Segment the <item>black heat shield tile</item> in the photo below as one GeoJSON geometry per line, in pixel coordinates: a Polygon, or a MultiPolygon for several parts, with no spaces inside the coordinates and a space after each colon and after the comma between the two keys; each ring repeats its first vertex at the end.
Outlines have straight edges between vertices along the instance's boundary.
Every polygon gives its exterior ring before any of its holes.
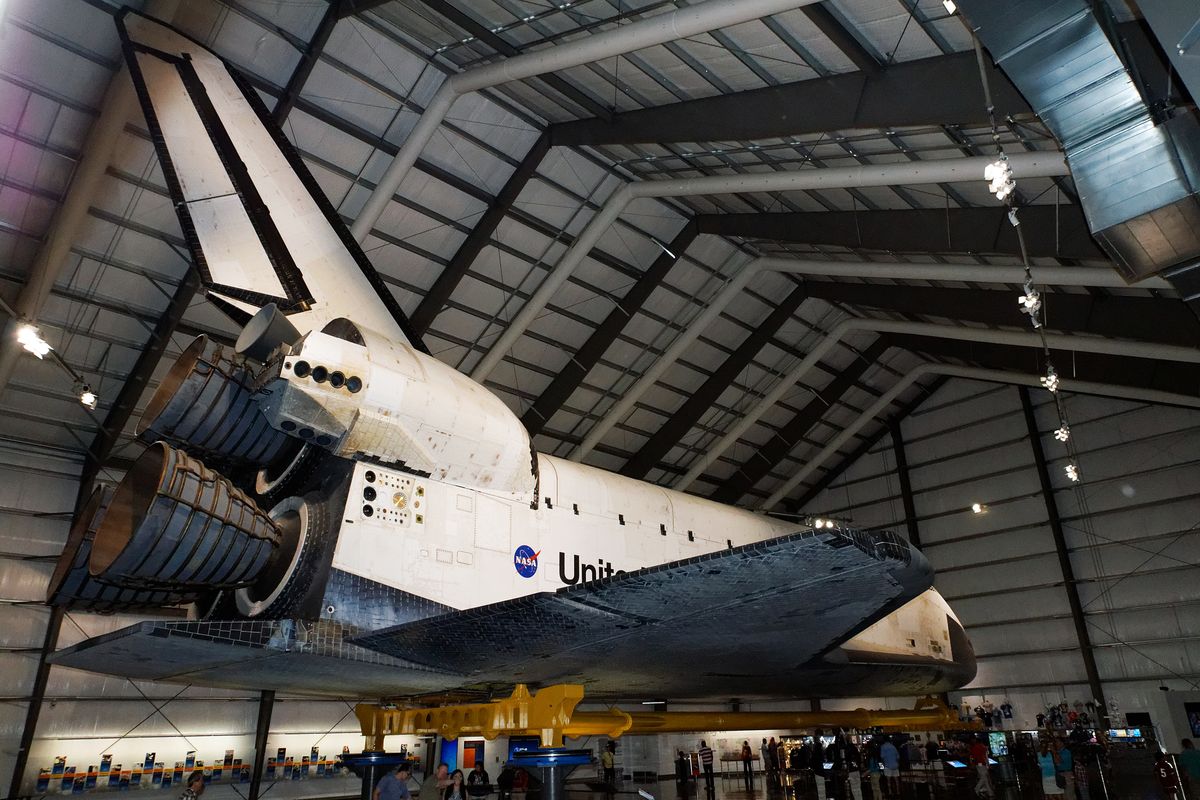
{"type": "Polygon", "coordinates": [[[892,534],[807,530],[792,535],[466,611],[453,612],[353,637],[350,642],[405,660],[464,675],[467,683],[490,684],[579,682],[595,696],[696,696],[743,691],[743,695],[794,692],[814,677],[815,658],[932,586],[932,572],[925,557],[892,534]]]}

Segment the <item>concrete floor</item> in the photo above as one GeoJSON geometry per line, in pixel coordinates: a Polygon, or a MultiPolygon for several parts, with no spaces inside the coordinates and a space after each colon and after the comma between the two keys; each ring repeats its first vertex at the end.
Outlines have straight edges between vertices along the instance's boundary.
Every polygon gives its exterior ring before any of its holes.
{"type": "MultiPolygon", "coordinates": [[[[781,782],[765,780],[761,774],[755,774],[752,789],[747,789],[743,779],[715,777],[715,795],[705,793],[703,783],[689,782],[685,792],[681,792],[679,784],[670,780],[635,784],[627,780],[615,794],[587,790],[574,782],[568,785],[569,800],[636,800],[640,788],[659,800],[818,800],[813,782],[802,779],[794,781],[786,775],[781,782]]],[[[899,794],[874,798],[868,782],[863,782],[859,800],[974,800],[975,778],[960,770],[957,775],[942,778],[920,773],[903,775],[899,794]]],[[[1136,774],[1116,777],[1107,788],[1107,800],[1166,800],[1150,775],[1136,774]]],[[[1044,800],[1036,775],[1020,775],[1020,785],[994,785],[997,800],[1044,800]]],[[[1089,800],[1106,800],[1106,796],[1097,783],[1092,783],[1089,800]]],[[[831,788],[825,796],[829,800],[839,800],[831,788]]],[[[1077,795],[1075,800],[1085,800],[1077,795]]]]}

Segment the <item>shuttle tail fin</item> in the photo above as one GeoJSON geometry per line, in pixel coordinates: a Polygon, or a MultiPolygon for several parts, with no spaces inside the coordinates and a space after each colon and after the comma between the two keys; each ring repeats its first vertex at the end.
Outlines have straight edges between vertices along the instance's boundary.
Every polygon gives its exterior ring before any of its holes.
{"type": "Polygon", "coordinates": [[[399,304],[254,91],[240,75],[208,49],[168,25],[127,9],[118,19],[125,57],[189,248],[210,294],[247,313],[274,302],[302,332],[319,328],[336,317],[353,317],[359,325],[406,341],[427,353],[399,304]]]}

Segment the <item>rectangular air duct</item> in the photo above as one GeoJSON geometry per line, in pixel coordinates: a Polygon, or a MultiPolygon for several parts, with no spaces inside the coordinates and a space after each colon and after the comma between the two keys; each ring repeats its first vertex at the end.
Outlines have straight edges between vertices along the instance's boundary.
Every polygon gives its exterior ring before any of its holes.
{"type": "Polygon", "coordinates": [[[1143,97],[1122,58],[1088,0],[960,0],[959,4],[983,44],[1063,146],[1091,232],[1128,282],[1200,259],[1200,124],[1193,110],[1179,111],[1169,119],[1158,119],[1143,97]]]}

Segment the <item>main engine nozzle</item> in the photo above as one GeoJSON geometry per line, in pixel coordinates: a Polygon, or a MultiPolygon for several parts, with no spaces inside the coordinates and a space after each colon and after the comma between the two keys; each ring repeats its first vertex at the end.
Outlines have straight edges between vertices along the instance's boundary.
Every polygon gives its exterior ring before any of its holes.
{"type": "Polygon", "coordinates": [[[105,613],[148,610],[194,602],[206,593],[198,590],[136,589],[103,582],[90,574],[88,564],[95,535],[103,520],[114,495],[112,487],[98,487],[72,523],[67,542],[52,575],[47,593],[47,602],[51,605],[61,605],[76,610],[105,613]]]}
{"type": "Polygon", "coordinates": [[[280,533],[268,515],[229,480],[188,455],[161,442],[151,446],[133,465],[116,491],[95,534],[88,566],[91,575],[106,582],[137,589],[232,589],[251,585],[267,566],[280,543],[280,533]]]}
{"type": "Polygon", "coordinates": [[[160,385],[148,405],[137,428],[137,435],[144,441],[164,440],[208,461],[265,467],[280,459],[295,447],[294,440],[270,426],[255,402],[253,390],[254,373],[225,347],[217,346],[210,353],[208,337],[198,336],[183,352],[160,385]]]}

